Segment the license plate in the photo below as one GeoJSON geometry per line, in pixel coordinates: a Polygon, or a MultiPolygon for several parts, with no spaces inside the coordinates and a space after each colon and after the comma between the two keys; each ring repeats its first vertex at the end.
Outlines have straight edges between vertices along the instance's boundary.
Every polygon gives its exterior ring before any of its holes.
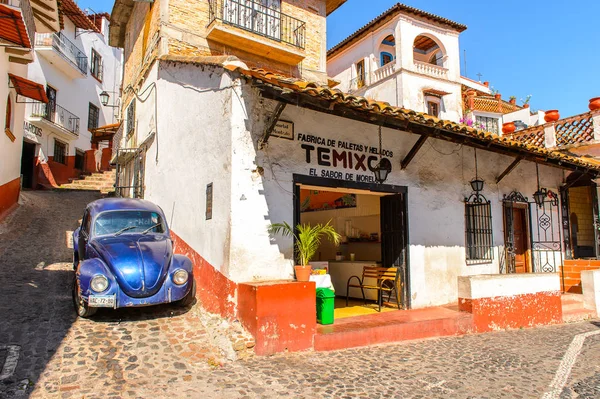
{"type": "Polygon", "coordinates": [[[110,296],[104,296],[90,295],[88,299],[88,306],[93,307],[107,307],[114,308],[115,304],[115,297],[114,295],[110,296]]]}

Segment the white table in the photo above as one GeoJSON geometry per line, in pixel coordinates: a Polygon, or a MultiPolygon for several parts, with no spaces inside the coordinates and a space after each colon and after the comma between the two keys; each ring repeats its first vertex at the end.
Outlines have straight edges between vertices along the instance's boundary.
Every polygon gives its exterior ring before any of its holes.
{"type": "Polygon", "coordinates": [[[316,288],[328,288],[334,291],[335,293],[335,289],[333,285],[331,280],[331,276],[329,274],[326,274],[322,275],[310,275],[310,281],[312,281],[316,283],[316,288]]]}

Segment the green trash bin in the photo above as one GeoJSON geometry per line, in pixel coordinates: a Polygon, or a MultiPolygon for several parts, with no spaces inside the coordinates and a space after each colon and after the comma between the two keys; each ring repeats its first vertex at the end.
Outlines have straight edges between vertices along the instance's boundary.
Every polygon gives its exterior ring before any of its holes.
{"type": "Polygon", "coordinates": [[[335,295],[334,291],[328,288],[317,288],[316,293],[317,322],[324,325],[333,324],[334,322],[334,305],[335,295]]]}

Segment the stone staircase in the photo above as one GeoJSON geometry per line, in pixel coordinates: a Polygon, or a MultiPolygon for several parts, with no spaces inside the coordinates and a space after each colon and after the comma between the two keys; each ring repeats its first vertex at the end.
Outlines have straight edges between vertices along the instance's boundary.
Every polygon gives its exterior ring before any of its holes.
{"type": "Polygon", "coordinates": [[[69,179],[70,183],[60,185],[58,189],[73,190],[99,191],[102,195],[107,196],[115,191],[114,187],[116,176],[114,168],[113,170],[91,174],[79,179],[69,179]]]}
{"type": "Polygon", "coordinates": [[[561,296],[563,316],[563,322],[568,323],[586,320],[588,319],[595,318],[596,312],[590,309],[584,308],[583,299],[583,295],[580,294],[564,293],[561,296]]]}

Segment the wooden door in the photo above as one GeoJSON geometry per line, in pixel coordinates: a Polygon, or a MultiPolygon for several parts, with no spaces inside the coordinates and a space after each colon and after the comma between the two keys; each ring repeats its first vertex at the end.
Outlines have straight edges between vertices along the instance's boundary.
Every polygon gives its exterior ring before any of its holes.
{"type": "Polygon", "coordinates": [[[515,273],[528,273],[528,242],[529,238],[528,233],[526,217],[526,210],[522,208],[513,208],[513,218],[514,240],[515,264],[515,273]]]}

